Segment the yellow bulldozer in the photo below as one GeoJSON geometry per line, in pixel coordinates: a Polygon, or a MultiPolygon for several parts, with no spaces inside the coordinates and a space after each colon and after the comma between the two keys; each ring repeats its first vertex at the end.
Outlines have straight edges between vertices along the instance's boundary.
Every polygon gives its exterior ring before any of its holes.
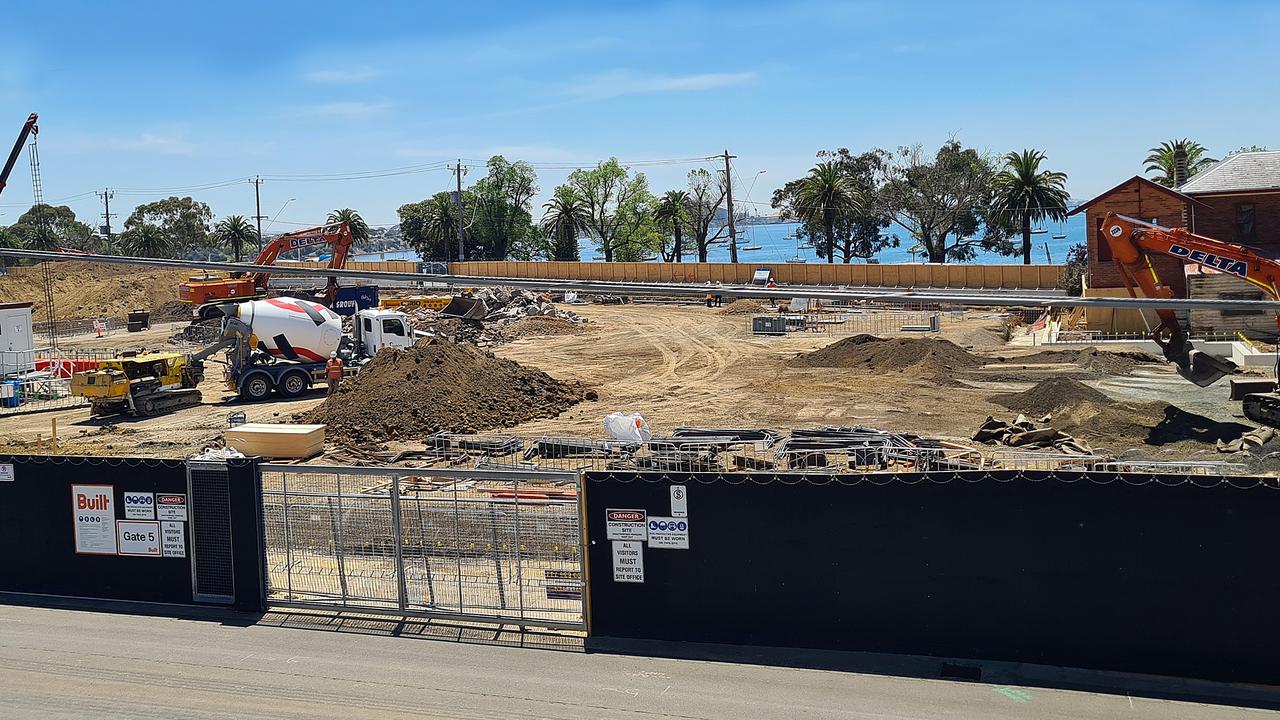
{"type": "Polygon", "coordinates": [[[91,415],[125,414],[143,416],[170,411],[199,404],[202,398],[197,387],[203,377],[203,364],[198,361],[192,362],[185,354],[157,352],[127,356],[101,361],[97,369],[75,373],[71,380],[71,393],[88,399],[91,403],[91,415]]]}

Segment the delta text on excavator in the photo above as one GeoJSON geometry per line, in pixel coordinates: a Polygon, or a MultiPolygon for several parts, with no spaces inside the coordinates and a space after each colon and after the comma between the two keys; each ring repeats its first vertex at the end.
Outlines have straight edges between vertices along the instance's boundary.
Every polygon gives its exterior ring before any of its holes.
{"type": "MultiPolygon", "coordinates": [[[[1101,225],[1102,236],[1110,247],[1113,259],[1130,294],[1135,297],[1174,298],[1174,291],[1159,278],[1151,258],[1155,254],[1167,255],[1236,276],[1256,286],[1274,300],[1280,300],[1280,262],[1263,256],[1245,247],[1194,234],[1183,228],[1167,228],[1114,213],[1107,213],[1101,225]]],[[[1164,357],[1175,365],[1180,375],[1201,387],[1206,387],[1239,369],[1235,363],[1195,349],[1173,310],[1161,309],[1156,311],[1161,323],[1151,331],[1151,337],[1161,349],[1164,357]]],[[[1243,406],[1245,416],[1251,420],[1274,427],[1280,427],[1280,393],[1255,393],[1245,396],[1243,406]]],[[[1280,314],[1276,321],[1280,328],[1280,314]]]]}

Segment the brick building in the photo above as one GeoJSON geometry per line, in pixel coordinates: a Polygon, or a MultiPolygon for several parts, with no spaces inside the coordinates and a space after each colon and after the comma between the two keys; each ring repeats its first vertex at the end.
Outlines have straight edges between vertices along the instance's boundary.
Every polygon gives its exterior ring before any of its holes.
{"type": "MultiPolygon", "coordinates": [[[[1136,175],[1074,209],[1071,214],[1085,213],[1087,227],[1091,228],[1088,239],[1089,277],[1087,294],[1093,296],[1127,295],[1119,273],[1110,256],[1109,247],[1099,234],[1103,217],[1111,211],[1167,227],[1184,227],[1206,237],[1246,246],[1268,256],[1280,259],[1280,152],[1245,152],[1228,157],[1175,188],[1167,188],[1136,175]]],[[[1186,264],[1172,257],[1157,256],[1152,259],[1160,278],[1181,297],[1261,297],[1259,289],[1239,279],[1210,278],[1195,264],[1186,264]]],[[[1233,316],[1228,324],[1215,312],[1192,317],[1192,332],[1234,331],[1244,326],[1267,329],[1249,333],[1256,336],[1275,336],[1275,321],[1233,316]]],[[[1136,311],[1102,311],[1089,314],[1089,328],[1115,332],[1135,332],[1146,327],[1136,311]]]]}

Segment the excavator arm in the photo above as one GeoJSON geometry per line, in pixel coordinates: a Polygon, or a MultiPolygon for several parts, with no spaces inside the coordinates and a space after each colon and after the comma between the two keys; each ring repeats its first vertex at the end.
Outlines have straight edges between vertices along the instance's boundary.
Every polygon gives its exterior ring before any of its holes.
{"type": "MultiPolygon", "coordinates": [[[[261,265],[273,265],[282,253],[301,248],[324,244],[329,244],[334,246],[329,268],[341,268],[345,263],[351,242],[351,234],[348,224],[344,222],[287,233],[277,237],[265,246],[254,263],[261,265]],[[335,265],[341,256],[340,264],[335,265]]],[[[265,293],[269,282],[270,272],[260,271],[252,275],[255,288],[265,293]]]]}
{"type": "Polygon", "coordinates": [[[39,134],[37,125],[38,117],[37,113],[31,113],[23,126],[2,170],[0,170],[0,193],[2,193],[23,146],[30,134],[39,134]]]}
{"type": "MultiPolygon", "coordinates": [[[[1172,298],[1173,290],[1158,277],[1151,255],[1161,254],[1200,264],[1218,271],[1234,275],[1260,288],[1273,299],[1280,299],[1280,262],[1262,256],[1246,248],[1193,234],[1182,228],[1166,228],[1114,213],[1108,213],[1102,222],[1102,236],[1109,246],[1124,283],[1134,297],[1172,298]]],[[[1172,310],[1162,309],[1156,312],[1161,321],[1150,336],[1161,348],[1166,359],[1174,363],[1183,377],[1200,386],[1208,386],[1237,369],[1236,364],[1194,349],[1172,310]]]]}

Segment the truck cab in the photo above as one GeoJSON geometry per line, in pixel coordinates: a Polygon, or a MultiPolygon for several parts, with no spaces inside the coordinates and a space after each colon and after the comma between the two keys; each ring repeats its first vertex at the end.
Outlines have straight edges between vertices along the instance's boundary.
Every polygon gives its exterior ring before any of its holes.
{"type": "Polygon", "coordinates": [[[404,313],[381,309],[368,309],[358,311],[355,318],[354,337],[362,354],[371,357],[384,348],[407,348],[413,345],[415,341],[413,330],[404,313]]]}

